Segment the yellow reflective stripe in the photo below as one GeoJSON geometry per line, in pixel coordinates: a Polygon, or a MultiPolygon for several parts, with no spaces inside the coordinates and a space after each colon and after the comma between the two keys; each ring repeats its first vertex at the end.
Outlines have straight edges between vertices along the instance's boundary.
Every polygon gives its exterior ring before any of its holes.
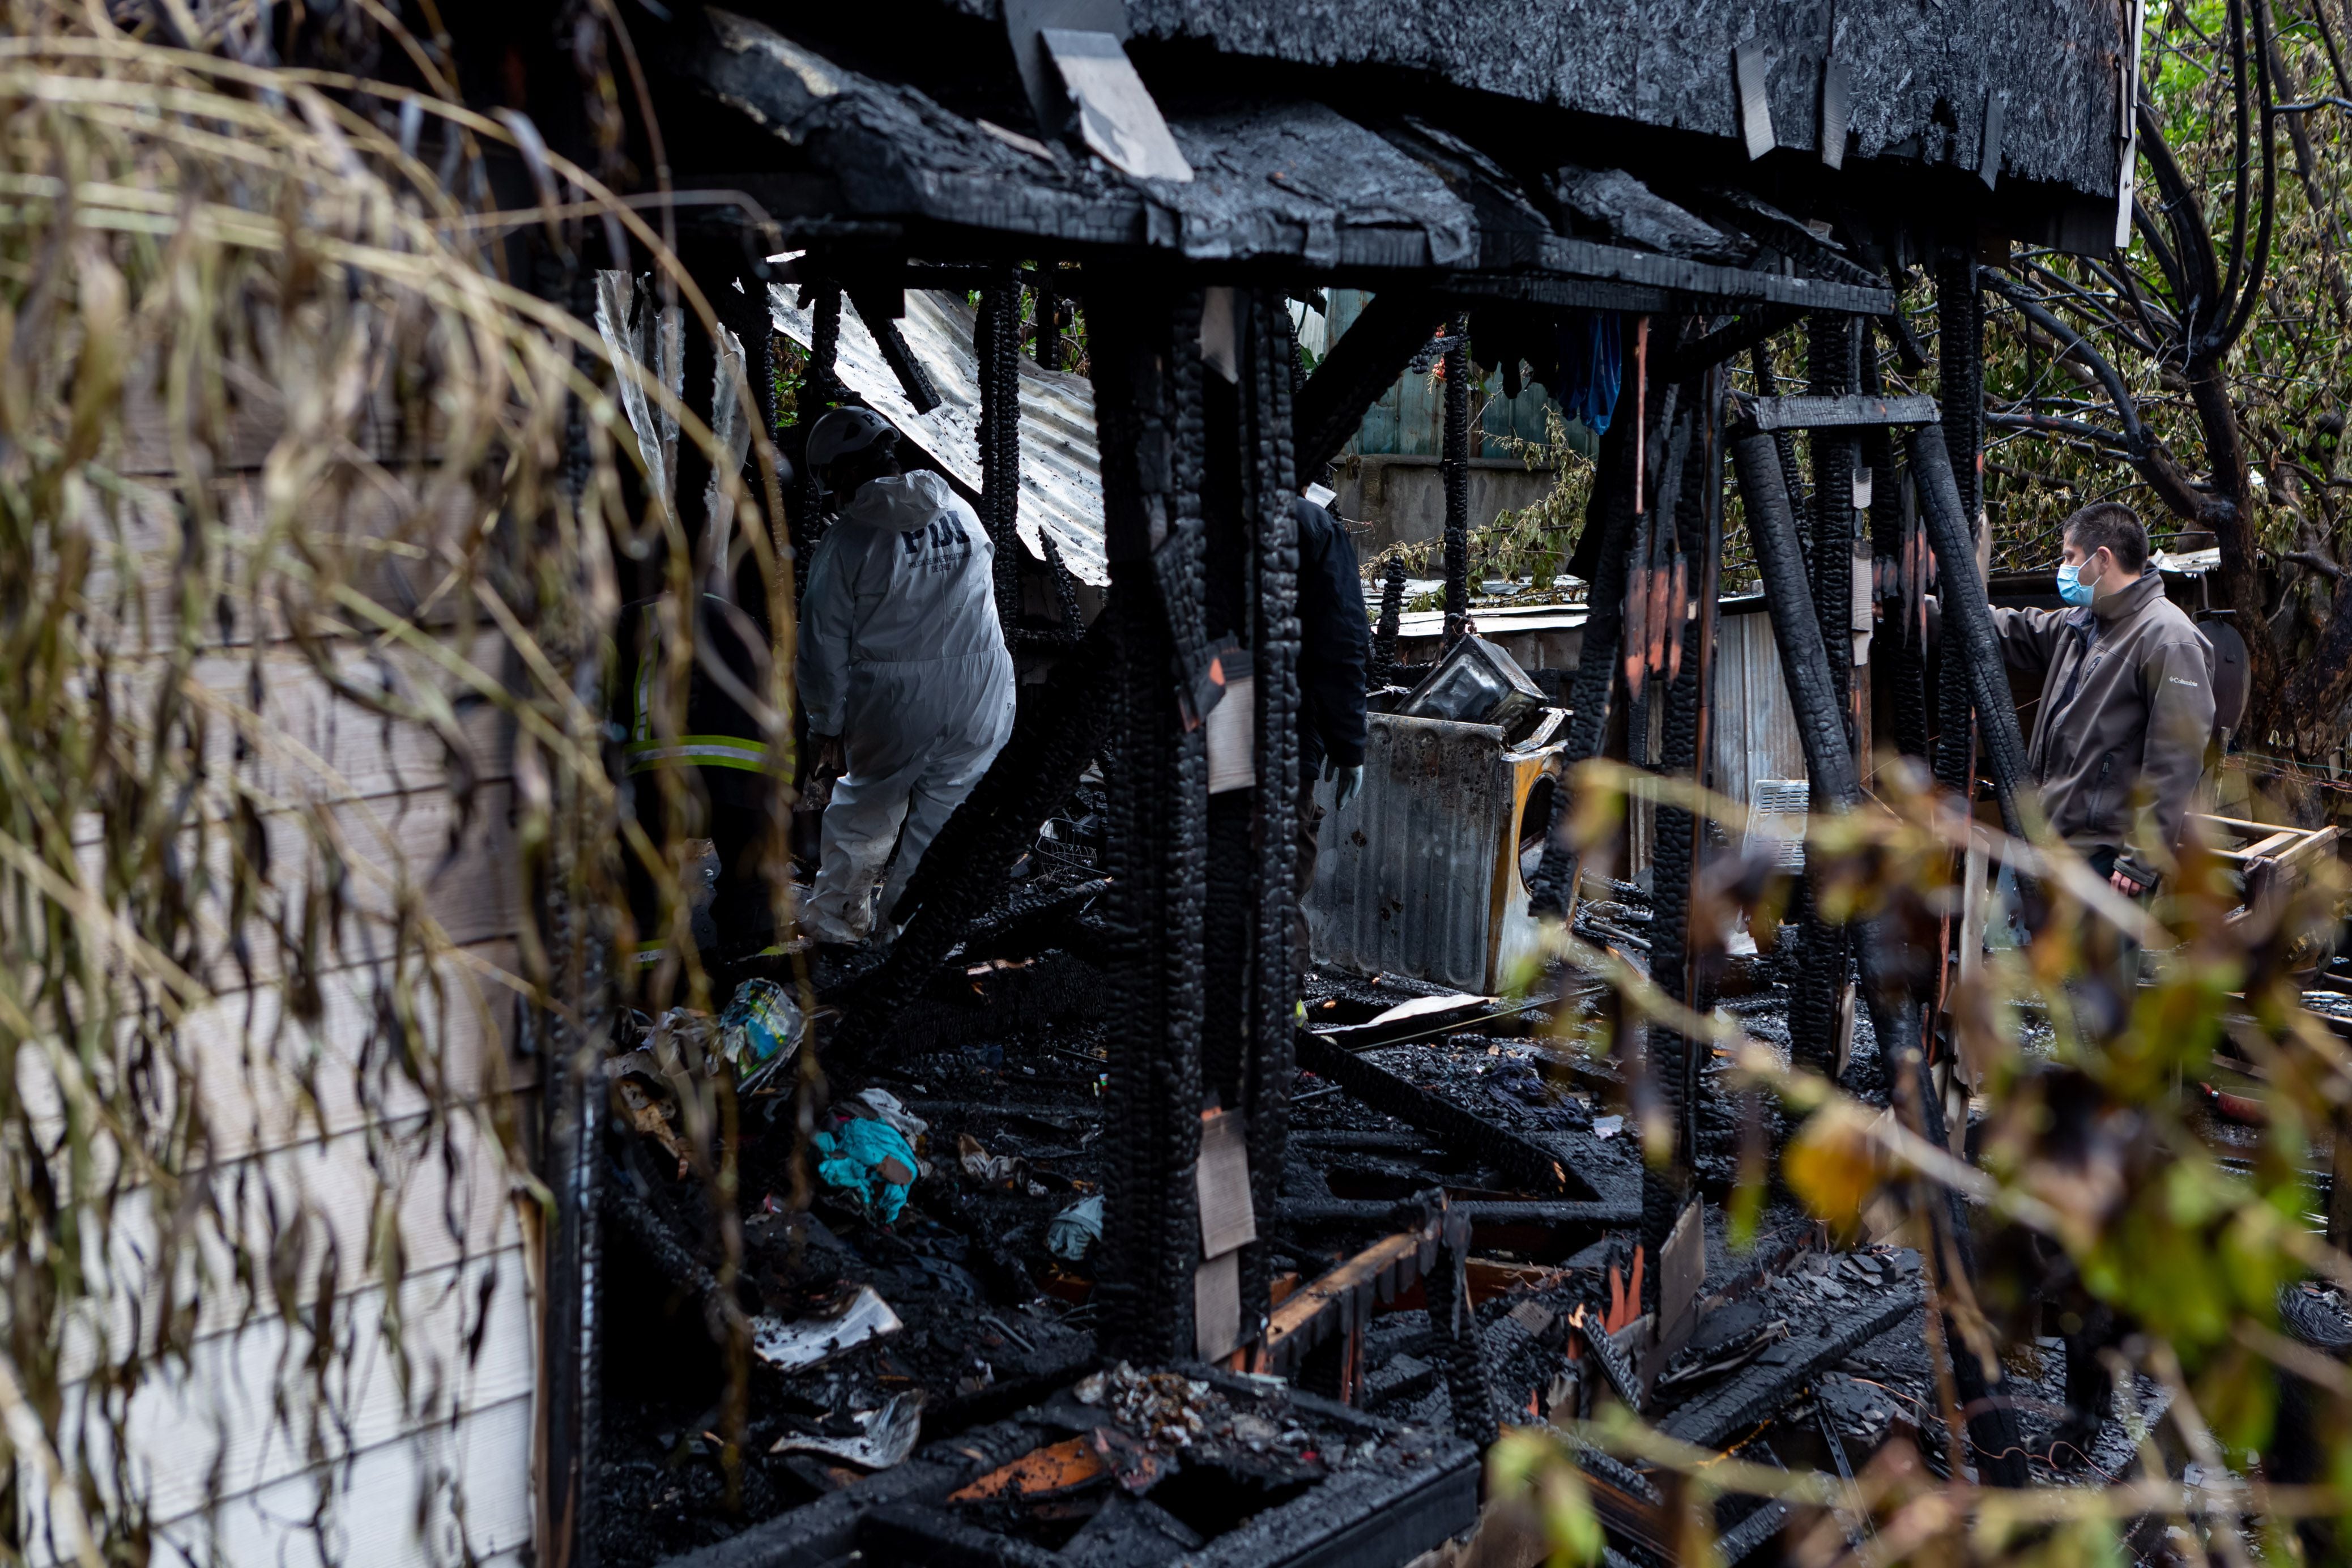
{"type": "Polygon", "coordinates": [[[633,774],[665,766],[725,767],[783,776],[780,770],[770,767],[765,747],[742,738],[719,735],[688,735],[679,737],[676,744],[667,745],[656,741],[632,741],[627,746],[628,772],[633,774]]]}

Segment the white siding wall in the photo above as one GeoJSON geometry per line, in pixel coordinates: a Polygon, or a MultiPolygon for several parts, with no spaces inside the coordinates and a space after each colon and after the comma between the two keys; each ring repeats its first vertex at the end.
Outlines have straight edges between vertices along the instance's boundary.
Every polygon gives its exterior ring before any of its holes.
{"type": "MultiPolygon", "coordinates": [[[[164,1563],[378,1568],[518,1560],[530,1546],[538,1267],[499,1128],[530,1117],[529,1082],[511,1063],[518,879],[505,725],[485,706],[462,720],[478,775],[469,809],[446,787],[441,742],[422,727],[390,723],[336,696],[300,651],[242,614],[192,672],[217,721],[207,754],[216,777],[189,810],[217,822],[234,776],[259,796],[276,888],[298,890],[319,864],[318,830],[331,831],[349,868],[311,1027],[291,1017],[276,940],[256,926],[249,983],[215,931],[200,975],[217,994],[182,1021],[178,1049],[212,1134],[209,1192],[220,1222],[197,1221],[198,1244],[170,1282],[156,1276],[156,1238],[163,1223],[153,1190],[130,1179],[89,1259],[102,1301],[67,1340],[68,1419],[101,1396],[93,1373],[139,1334],[152,1347],[167,1298],[189,1348],[110,1406],[127,1441],[134,1494],[144,1499],[164,1563]],[[418,1076],[383,1019],[394,996],[393,918],[403,910],[436,954],[406,965],[418,1076]],[[232,764],[233,719],[261,737],[260,754],[232,764]],[[257,635],[264,693],[258,716],[248,711],[257,635]],[[231,1234],[261,1272],[240,1282],[231,1234]],[[271,1264],[295,1283],[279,1303],[271,1264]]],[[[161,610],[175,590],[169,531],[141,524],[129,531],[135,602],[161,610]]],[[[351,655],[352,674],[456,698],[460,687],[431,659],[395,648],[351,655]]],[[[34,1504],[27,1556],[39,1563],[70,1555],[39,1511],[40,1486],[19,1485],[34,1504]]],[[[58,1104],[56,1087],[29,1051],[20,1056],[20,1089],[34,1106],[58,1104]]],[[[228,481],[231,525],[254,514],[250,478],[228,481]]],[[[108,1420],[78,1423],[102,1464],[108,1420]]],[[[213,833],[201,864],[226,876],[226,850],[213,833]]],[[[102,823],[79,819],[75,835],[93,858],[102,823]]],[[[457,648],[479,663],[499,657],[495,638],[457,648]]],[[[154,637],[126,624],[122,647],[154,637]]]]}

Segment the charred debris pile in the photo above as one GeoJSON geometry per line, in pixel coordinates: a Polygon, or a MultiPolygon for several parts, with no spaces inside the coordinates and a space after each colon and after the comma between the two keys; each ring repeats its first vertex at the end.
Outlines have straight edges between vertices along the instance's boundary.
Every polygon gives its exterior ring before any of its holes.
{"type": "MultiPolygon", "coordinates": [[[[1569,769],[1603,755],[1693,783],[1706,778],[1728,476],[1735,471],[1817,813],[1854,807],[1864,721],[1966,791],[1972,710],[2004,812],[2021,751],[1981,602],[1944,609],[1966,647],[1930,684],[1919,607],[1933,569],[1974,579],[1983,249],[2002,236],[2105,247],[2128,113],[2110,101],[2120,31],[2103,21],[2052,48],[2000,3],[1925,77],[1906,36],[1832,49],[1825,23],[1691,0],[1636,93],[1524,74],[1520,32],[1440,26],[1406,58],[1387,29],[1310,37],[1298,7],[950,4],[833,12],[682,8],[644,51],[671,147],[698,149],[693,268],[772,397],[769,328],[806,330],[796,407],[865,400],[968,492],[992,541],[1006,643],[1032,665],[1012,741],[927,852],[885,956],[722,962],[712,1012],[622,1017],[600,1072],[557,1085],[551,1302],[583,1304],[551,1334],[550,1471],[579,1561],[598,1563],[1402,1563],[1477,1526],[1480,1454],[1502,1428],[1631,1406],[1672,1437],[1771,1466],[1842,1475],[1895,1441],[2019,1483],[2047,1452],[2064,1358],[2015,1370],[1999,1399],[1962,1378],[1968,1444],[1944,1442],[1926,1349],[1922,1214],[1838,1249],[1771,1186],[1751,1246],[1733,1247],[1724,1196],[1787,1131],[1702,1045],[1635,1027],[1611,990],[1570,972],[1517,987],[1538,919],[1565,919],[1701,1014],[1720,1004],[1860,1092],[1920,1079],[1940,953],[1802,913],[1769,953],[1733,958],[1692,910],[1720,847],[1685,809],[1658,808],[1639,888],[1577,865],[1561,831],[1569,769]],[[1323,821],[1319,957],[1309,968],[1295,846],[1318,789],[1300,764],[1299,496],[1315,485],[1400,374],[1445,364],[1447,655],[1433,670],[1398,669],[1395,605],[1383,605],[1366,803],[1323,821]],[[1609,415],[1570,573],[1590,585],[1579,658],[1538,687],[1466,634],[1471,362],[1609,415]],[[1024,445],[1023,321],[1053,366],[1083,313],[1092,468],[1024,445]],[[917,354],[916,296],[974,298],[971,416],[917,354]],[[1337,285],[1371,297],[1318,364],[1302,362],[1290,302],[1337,285]],[[1925,274],[1936,287],[1941,400],[1889,383],[1926,367],[1900,299],[1925,274]],[[1802,328],[1805,385],[1774,384],[1768,340],[1802,328]],[[1865,678],[1856,611],[1876,602],[1889,628],[1865,678]],[[1374,861],[1423,855],[1389,895],[1374,861]],[[1032,478],[1078,499],[1033,512],[1032,478]],[[1467,45],[1511,37],[1511,68],[1467,45]]],[[[1669,1555],[1670,1481],[1588,1448],[1580,1461],[1619,1555],[1647,1565],[1669,1555]]],[[[1717,1505],[1727,1563],[1766,1550],[1788,1517],[1747,1495],[1717,1505]]],[[[824,528],[803,474],[787,512],[798,558],[824,528]]],[[[1596,34],[1536,54],[1598,62],[1596,34]]]]}
{"type": "MultiPolygon", "coordinates": [[[[616,1058],[609,1151],[603,1562],[819,1563],[857,1549],[871,1562],[1286,1561],[1296,1531],[1343,1538],[1375,1515],[1442,1539],[1473,1522],[1477,1447],[1505,1426],[1591,1415],[1601,1401],[1627,1404],[1673,1436],[1765,1463],[1849,1475],[1897,1438],[1946,1462],[1922,1321],[1921,1260],[1902,1235],[1843,1250],[1778,1196],[1751,1249],[1727,1245],[1725,1209],[1740,1138],[1737,1096],[1708,1093],[1697,1201],[1654,1255],[1643,1240],[1642,1161],[1617,1066],[1576,1042],[1606,1004],[1592,985],[1510,1002],[1395,977],[1311,973],[1279,1203],[1252,1219],[1269,1243],[1275,1310],[1261,1339],[1230,1364],[1139,1368],[1101,1355],[1096,1293],[1105,1160],[1119,1131],[1107,1115],[1103,930],[1085,791],[1039,839],[997,910],[900,1016],[894,1048],[831,1070],[811,1206],[791,1207],[792,1095],[755,1092],[743,1101],[739,1302],[751,1320],[751,1402],[731,1507],[717,1406],[722,1385],[709,1194],[684,1163],[647,1055],[616,1058]]],[[[1665,1560],[1661,1493],[1638,1469],[1589,1451],[1586,1469],[1617,1547],[1633,1562],[1665,1560]]],[[[1733,982],[1731,1005],[1764,1037],[1785,1031],[1787,965],[1769,959],[1733,982]]],[[[2029,1450],[2045,1456],[2065,1402],[2063,1358],[2053,1337],[2022,1423],[2029,1450]]],[[[1729,1563],[1777,1539],[1782,1509],[1733,1499],[1718,1519],[1729,1563]]],[[[1654,916],[1638,888],[1594,888],[1595,927],[1638,933],[1654,916]]],[[[2129,1436],[2111,1422],[2082,1457],[2111,1471],[2130,1459],[2129,1436]]],[[[1866,1023],[1848,1081],[1875,1070],[1866,1023]]],[[[855,995],[857,975],[832,973],[828,993],[855,995]]]]}

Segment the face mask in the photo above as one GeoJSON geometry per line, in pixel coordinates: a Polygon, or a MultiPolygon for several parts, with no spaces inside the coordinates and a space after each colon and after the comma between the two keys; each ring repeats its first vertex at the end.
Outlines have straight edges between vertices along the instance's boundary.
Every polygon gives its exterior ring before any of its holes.
{"type": "Polygon", "coordinates": [[[2059,596],[2068,605],[2080,606],[2091,605],[2094,599],[2094,586],[2081,581],[2079,566],[2066,563],[2058,568],[2056,581],[2059,596]]]}

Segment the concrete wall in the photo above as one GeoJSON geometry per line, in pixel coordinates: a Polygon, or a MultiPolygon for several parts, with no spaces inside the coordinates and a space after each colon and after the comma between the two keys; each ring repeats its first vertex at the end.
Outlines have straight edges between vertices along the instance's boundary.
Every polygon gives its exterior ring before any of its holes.
{"type": "MultiPolygon", "coordinates": [[[[1360,552],[1367,557],[1392,544],[1436,540],[1443,536],[1445,507],[1443,477],[1438,458],[1404,455],[1355,455],[1343,457],[1336,466],[1337,510],[1340,516],[1370,524],[1372,532],[1359,543],[1360,552]]],[[[1529,469],[1521,460],[1478,458],[1471,463],[1469,522],[1472,528],[1485,527],[1504,510],[1524,508],[1545,497],[1556,483],[1557,474],[1549,468],[1529,469]]]]}

